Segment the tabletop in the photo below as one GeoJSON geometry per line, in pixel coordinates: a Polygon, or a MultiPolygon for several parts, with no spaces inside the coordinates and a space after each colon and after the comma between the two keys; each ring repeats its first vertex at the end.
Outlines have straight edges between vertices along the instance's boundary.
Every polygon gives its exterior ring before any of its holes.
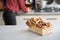
{"type": "Polygon", "coordinates": [[[54,23],[54,32],[50,34],[42,36],[39,35],[29,31],[28,28],[28,27],[25,23],[21,23],[21,25],[15,26],[0,26],[0,40],[60,40],[60,31],[59,33],[60,28],[60,24],[58,23],[54,23]]]}

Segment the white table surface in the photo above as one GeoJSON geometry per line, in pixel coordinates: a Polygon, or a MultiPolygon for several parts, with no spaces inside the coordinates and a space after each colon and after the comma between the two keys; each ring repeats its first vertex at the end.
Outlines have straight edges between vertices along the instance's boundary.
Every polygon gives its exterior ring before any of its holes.
{"type": "Polygon", "coordinates": [[[0,26],[0,40],[60,40],[60,24],[58,23],[54,23],[54,32],[50,34],[42,36],[39,35],[32,32],[28,31],[28,26],[25,25],[27,24],[22,25],[23,23],[21,25],[17,26],[0,26]]]}

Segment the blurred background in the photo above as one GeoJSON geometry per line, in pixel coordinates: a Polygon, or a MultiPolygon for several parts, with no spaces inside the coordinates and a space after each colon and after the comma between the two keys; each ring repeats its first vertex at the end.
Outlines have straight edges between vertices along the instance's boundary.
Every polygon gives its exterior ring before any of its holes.
{"type": "MultiPolygon", "coordinates": [[[[60,0],[25,0],[26,4],[26,6],[30,8],[31,10],[35,10],[35,12],[60,12],[60,0]]],[[[3,0],[0,0],[0,10],[3,10],[6,3],[5,2],[7,1],[3,0]]]]}
{"type": "MultiPolygon", "coordinates": [[[[41,16],[47,20],[47,19],[52,19],[50,21],[53,20],[52,22],[55,22],[55,21],[60,20],[59,16],[60,17],[60,0],[25,0],[26,3],[25,5],[26,5],[26,7],[29,7],[31,9],[31,12],[28,12],[27,14],[23,14],[23,13],[19,14],[19,16],[16,16],[17,19],[17,23],[19,26],[21,23],[23,23],[24,19],[27,19],[29,17],[29,18],[34,16],[41,16]],[[54,20],[56,20],[54,21],[54,20]],[[47,15],[48,14],[48,15],[47,15]],[[46,15],[46,16],[45,15],[46,15]],[[54,15],[54,16],[53,16],[54,15]],[[26,18],[25,18],[26,17],[26,18]]],[[[3,17],[2,18],[3,11],[5,7],[5,3],[6,1],[5,0],[0,0],[0,25],[4,25],[3,17]]],[[[60,21],[57,21],[60,22],[60,21]]]]}

